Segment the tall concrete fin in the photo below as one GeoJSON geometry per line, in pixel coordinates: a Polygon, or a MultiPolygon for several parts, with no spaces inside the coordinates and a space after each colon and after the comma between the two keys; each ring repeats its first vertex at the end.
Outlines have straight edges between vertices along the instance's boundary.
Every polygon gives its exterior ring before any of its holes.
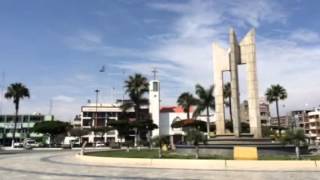
{"type": "Polygon", "coordinates": [[[240,122],[240,107],[239,90],[238,69],[238,65],[240,61],[240,57],[239,46],[237,40],[236,35],[233,29],[230,29],[229,35],[230,43],[230,73],[231,81],[230,79],[231,89],[231,104],[232,104],[231,108],[232,112],[233,128],[233,132],[235,136],[239,137],[240,135],[241,129],[240,122]]]}
{"type": "Polygon", "coordinates": [[[227,51],[216,43],[214,43],[213,46],[213,62],[214,68],[213,66],[214,72],[214,87],[215,105],[216,105],[215,109],[215,113],[216,131],[218,135],[222,135],[225,134],[225,120],[224,107],[223,86],[223,71],[229,70],[229,56],[227,51]]]}
{"type": "Polygon", "coordinates": [[[241,60],[240,64],[246,64],[248,60],[249,61],[253,61],[254,56],[255,52],[255,29],[251,29],[241,41],[240,44],[240,48],[241,60]]]}
{"type": "Polygon", "coordinates": [[[251,29],[243,39],[240,44],[241,56],[241,60],[242,64],[246,64],[247,71],[248,101],[249,116],[250,124],[250,132],[255,136],[253,137],[259,138],[262,136],[261,131],[261,124],[259,108],[259,104],[258,83],[257,77],[256,56],[255,31],[255,29],[251,29]]]}

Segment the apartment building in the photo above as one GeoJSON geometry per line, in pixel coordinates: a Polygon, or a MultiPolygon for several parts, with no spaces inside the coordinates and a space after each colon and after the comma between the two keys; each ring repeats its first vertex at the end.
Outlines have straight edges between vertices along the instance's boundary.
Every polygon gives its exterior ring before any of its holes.
{"type": "Polygon", "coordinates": [[[320,141],[320,107],[316,108],[312,111],[308,112],[308,117],[304,122],[304,127],[306,135],[310,138],[311,142],[315,143],[319,143],[320,141]]]}
{"type": "MultiPolygon", "coordinates": [[[[270,125],[270,109],[269,104],[264,98],[260,98],[259,105],[260,117],[261,121],[261,125],[268,126],[270,125]]],[[[249,122],[249,117],[248,102],[246,99],[240,106],[240,117],[242,122],[250,123],[249,122]]]]}

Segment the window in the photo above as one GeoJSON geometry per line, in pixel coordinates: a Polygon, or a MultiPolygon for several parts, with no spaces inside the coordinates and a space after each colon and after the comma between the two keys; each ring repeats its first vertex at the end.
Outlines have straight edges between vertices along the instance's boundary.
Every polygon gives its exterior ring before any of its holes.
{"type": "Polygon", "coordinates": [[[93,117],[93,113],[91,112],[83,112],[83,116],[86,117],[93,117]]]}
{"type": "Polygon", "coordinates": [[[83,126],[91,126],[92,123],[91,120],[83,120],[83,126]]]}
{"type": "Polygon", "coordinates": [[[23,118],[23,116],[18,116],[18,118],[17,122],[20,122],[18,123],[22,122],[23,118]]]}
{"type": "Polygon", "coordinates": [[[29,119],[28,116],[24,116],[23,118],[23,122],[28,122],[29,119]]]}
{"type": "Polygon", "coordinates": [[[43,116],[31,116],[30,119],[31,122],[39,122],[44,120],[43,116]]]}
{"type": "Polygon", "coordinates": [[[13,118],[14,120],[13,116],[7,116],[7,122],[13,122],[13,118]]]}
{"type": "Polygon", "coordinates": [[[0,123],[4,122],[4,116],[0,116],[0,123]]]}
{"type": "Polygon", "coordinates": [[[153,82],[153,87],[152,91],[156,91],[155,92],[159,91],[158,82],[153,82]]]}

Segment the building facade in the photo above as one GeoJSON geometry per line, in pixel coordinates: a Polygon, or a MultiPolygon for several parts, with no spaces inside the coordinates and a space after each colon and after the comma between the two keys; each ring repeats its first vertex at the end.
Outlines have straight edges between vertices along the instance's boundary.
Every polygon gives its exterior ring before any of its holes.
{"type": "MultiPolygon", "coordinates": [[[[183,136],[186,136],[185,132],[183,128],[172,128],[171,126],[173,122],[187,119],[187,113],[184,112],[182,107],[178,106],[165,106],[160,108],[160,112],[159,131],[161,136],[169,136],[173,139],[170,140],[176,142],[174,143],[179,143],[179,141],[183,141],[183,136]]],[[[207,122],[207,116],[202,114],[197,117],[197,120],[201,120],[202,121],[207,122]]],[[[210,122],[214,122],[214,115],[211,111],[210,114],[210,122]]],[[[190,115],[192,118],[194,108],[190,108],[190,115]]]]}
{"type": "MultiPolygon", "coordinates": [[[[81,113],[78,118],[80,118],[80,126],[81,128],[90,130],[94,128],[101,128],[106,127],[109,120],[118,120],[119,115],[122,111],[121,107],[122,103],[108,104],[95,104],[91,103],[81,107],[81,113]]],[[[118,136],[118,134],[116,130],[112,130],[102,135],[94,133],[93,131],[89,132],[91,133],[82,137],[82,141],[86,141],[90,143],[94,143],[98,141],[109,142],[117,142],[119,141],[118,136]]],[[[75,124],[79,124],[79,122],[75,120],[75,124]]]]}
{"type": "MultiPolygon", "coordinates": [[[[291,117],[287,115],[283,115],[285,116],[281,116],[279,117],[280,121],[280,127],[283,129],[287,129],[291,127],[291,117]]],[[[274,127],[278,127],[278,118],[276,117],[272,117],[270,121],[270,126],[274,127]]]]}
{"type": "MultiPolygon", "coordinates": [[[[54,116],[50,115],[34,114],[27,114],[23,115],[19,115],[18,118],[16,126],[15,141],[22,141],[23,139],[28,137],[33,138],[38,138],[43,136],[40,134],[33,133],[32,130],[33,127],[37,122],[48,121],[54,120],[54,116]]],[[[0,144],[6,145],[10,145],[11,143],[14,129],[15,115],[0,115],[0,144]]]]}
{"type": "Polygon", "coordinates": [[[305,123],[308,122],[308,113],[312,110],[296,110],[289,112],[288,116],[289,115],[291,119],[291,123],[290,124],[292,128],[297,129],[295,128],[300,128],[304,129],[305,127],[305,123]]]}
{"type": "Polygon", "coordinates": [[[317,143],[317,145],[320,141],[320,108],[316,108],[312,111],[308,112],[308,115],[304,122],[304,127],[306,135],[308,136],[313,143],[317,143]]]}
{"type": "MultiPolygon", "coordinates": [[[[261,124],[263,126],[270,126],[270,120],[271,118],[270,113],[270,109],[269,104],[264,98],[260,98],[259,104],[259,108],[261,124]]],[[[240,106],[240,113],[241,121],[249,124],[249,111],[248,100],[247,102],[246,100],[242,102],[240,106]]]]}

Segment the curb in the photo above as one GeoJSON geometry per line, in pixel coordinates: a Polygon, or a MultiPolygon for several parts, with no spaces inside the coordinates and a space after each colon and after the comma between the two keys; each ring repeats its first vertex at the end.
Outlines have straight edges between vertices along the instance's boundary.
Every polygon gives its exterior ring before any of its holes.
{"type": "Polygon", "coordinates": [[[292,160],[288,161],[259,160],[255,161],[256,160],[209,160],[179,159],[155,159],[133,158],[127,158],[105,157],[99,157],[83,155],[76,154],[76,157],[81,160],[97,165],[107,165],[119,167],[138,167],[149,168],[178,169],[201,170],[251,170],[264,171],[262,170],[271,171],[300,171],[304,170],[308,171],[320,171],[320,167],[318,165],[319,161],[310,160],[302,161],[296,161],[292,160]]]}

